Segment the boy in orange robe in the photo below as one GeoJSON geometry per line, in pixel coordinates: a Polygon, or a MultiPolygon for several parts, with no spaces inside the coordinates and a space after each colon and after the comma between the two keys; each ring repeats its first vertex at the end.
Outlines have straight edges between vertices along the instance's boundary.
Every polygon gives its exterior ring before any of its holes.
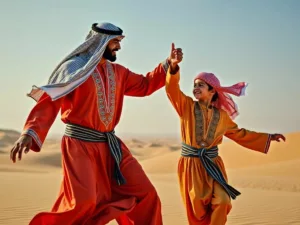
{"type": "MultiPolygon", "coordinates": [[[[140,165],[122,141],[115,135],[114,130],[120,119],[124,96],[146,97],[150,95],[164,86],[168,67],[175,60],[172,55],[145,76],[134,73],[119,64],[113,63],[116,59],[116,53],[120,48],[120,41],[124,37],[121,29],[110,23],[94,24],[84,43],[77,48],[60,63],[54,71],[49,80],[47,85],[34,88],[29,95],[38,102],[28,116],[21,136],[11,151],[11,158],[14,163],[17,158],[21,160],[23,152],[28,153],[30,149],[36,152],[40,151],[49,130],[60,110],[61,112],[61,119],[66,125],[66,130],[61,145],[62,157],[63,179],[58,197],[50,212],[41,212],[34,217],[29,224],[36,225],[103,225],[115,219],[122,225],[162,225],[161,203],[156,191],[140,165]]],[[[181,49],[171,49],[178,55],[182,54],[181,49]]]]}
{"type": "Polygon", "coordinates": [[[232,119],[238,115],[237,107],[233,100],[229,94],[239,96],[243,95],[247,84],[242,82],[229,87],[222,87],[219,81],[215,75],[211,73],[200,73],[194,80],[194,88],[193,93],[197,101],[187,96],[180,90],[179,83],[180,78],[179,71],[173,71],[169,68],[166,81],[166,93],[171,103],[180,117],[182,142],[182,151],[178,166],[178,174],[181,193],[185,206],[188,219],[190,225],[224,225],[227,220],[227,216],[231,209],[231,198],[234,199],[241,193],[227,183],[227,176],[223,162],[220,156],[218,156],[218,147],[222,142],[223,136],[228,137],[240,145],[252,150],[267,154],[271,141],[283,139],[285,142],[285,137],[280,134],[271,134],[254,132],[239,127],[232,119]]]}

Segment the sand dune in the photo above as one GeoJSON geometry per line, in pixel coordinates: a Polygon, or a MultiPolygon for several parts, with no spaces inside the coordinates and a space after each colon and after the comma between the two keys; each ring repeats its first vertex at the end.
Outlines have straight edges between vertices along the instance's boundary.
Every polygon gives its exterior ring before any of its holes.
{"type": "Polygon", "coordinates": [[[262,176],[272,176],[279,177],[283,176],[288,177],[299,177],[300,179],[300,158],[295,158],[297,159],[284,161],[282,162],[270,163],[263,165],[258,165],[252,166],[245,168],[241,168],[237,170],[235,169],[230,169],[230,171],[234,171],[236,173],[241,175],[245,173],[249,175],[262,176]]]}
{"type": "Polygon", "coordinates": [[[60,168],[61,166],[61,154],[59,153],[52,153],[44,156],[42,155],[39,157],[31,160],[32,165],[33,164],[40,165],[45,165],[60,168]]]}
{"type": "Polygon", "coordinates": [[[168,141],[160,140],[159,139],[143,141],[135,139],[131,139],[133,140],[126,140],[124,141],[126,145],[130,150],[133,155],[140,161],[144,160],[148,160],[152,158],[167,154],[173,151],[179,150],[180,149],[180,145],[178,144],[174,144],[175,141],[170,139],[168,141]]]}
{"type": "Polygon", "coordinates": [[[20,134],[19,132],[13,130],[1,129],[0,130],[0,150],[4,148],[12,145],[18,138],[20,134]]]}
{"type": "MultiPolygon", "coordinates": [[[[220,147],[220,153],[227,168],[230,183],[243,193],[233,203],[233,208],[228,220],[228,225],[300,225],[300,153],[299,149],[300,139],[300,133],[287,134],[287,140],[286,144],[272,143],[270,151],[267,155],[245,149],[230,141],[220,147]]],[[[60,140],[47,140],[40,153],[31,152],[25,156],[23,161],[14,164],[9,161],[9,150],[20,134],[10,130],[0,130],[0,173],[2,182],[0,188],[0,225],[26,225],[33,215],[40,211],[49,211],[57,195],[61,179],[61,167],[60,140]]],[[[164,224],[169,225],[188,225],[179,192],[177,177],[176,173],[178,160],[180,156],[180,139],[162,139],[129,139],[124,141],[129,148],[142,165],[157,189],[162,201],[164,224]]],[[[112,221],[109,225],[114,225],[117,223],[112,221]]]]}
{"type": "Polygon", "coordinates": [[[231,141],[227,142],[220,146],[220,153],[225,163],[228,168],[237,168],[261,165],[297,159],[300,158],[300,146],[299,148],[300,134],[298,133],[293,133],[286,135],[287,140],[284,144],[282,143],[272,142],[271,147],[267,155],[262,154],[242,147],[231,141]]]}
{"type": "Polygon", "coordinates": [[[14,143],[17,138],[19,137],[20,133],[20,132],[14,130],[4,129],[0,129],[0,142],[2,143],[6,142],[4,143],[14,143]]]}

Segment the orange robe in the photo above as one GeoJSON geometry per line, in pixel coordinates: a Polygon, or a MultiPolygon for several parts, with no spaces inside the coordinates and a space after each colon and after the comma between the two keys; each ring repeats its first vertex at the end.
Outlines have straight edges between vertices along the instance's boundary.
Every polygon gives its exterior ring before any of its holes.
{"type": "MultiPolygon", "coordinates": [[[[178,174],[181,193],[186,209],[188,220],[190,225],[205,225],[209,224],[216,225],[221,225],[226,224],[227,216],[231,209],[231,200],[229,196],[221,186],[214,180],[208,174],[198,157],[185,157],[181,156],[178,166],[178,174]]],[[[267,153],[270,145],[270,135],[265,133],[260,133],[251,131],[241,128],[231,120],[227,113],[223,110],[218,110],[219,113],[218,122],[214,123],[216,119],[213,115],[213,110],[200,105],[203,115],[203,132],[209,148],[220,145],[224,135],[237,143],[249,149],[263,153],[267,153]],[[210,122],[212,127],[212,133],[207,132],[210,122]]],[[[169,99],[179,116],[181,124],[181,132],[182,142],[196,148],[202,148],[197,141],[196,128],[196,121],[194,111],[194,106],[195,102],[192,98],[187,96],[180,90],[179,83],[180,78],[179,71],[173,75],[168,70],[166,81],[166,92],[169,99]]],[[[223,162],[220,156],[216,156],[213,160],[220,169],[227,182],[227,176],[223,162]]]]}
{"type": "MultiPolygon", "coordinates": [[[[116,218],[120,225],[161,225],[162,221],[160,200],[154,187],[148,179],[140,165],[122,141],[121,146],[123,157],[120,166],[122,173],[126,180],[126,184],[119,186],[114,178],[114,168],[115,162],[106,143],[95,143],[83,141],[64,136],[61,143],[62,157],[63,179],[58,197],[50,212],[44,212],[37,214],[31,221],[29,225],[103,225],[116,218]]],[[[142,97],[150,95],[165,85],[166,73],[168,66],[166,61],[160,64],[145,76],[134,73],[118,64],[112,64],[113,73],[108,74],[106,63],[102,61],[94,72],[82,85],[66,96],[52,102],[47,94],[43,95],[28,116],[23,133],[32,136],[34,141],[31,150],[39,152],[50,128],[61,109],[61,120],[65,123],[76,124],[102,132],[108,132],[114,130],[120,119],[124,96],[131,96],[142,97]]]]}

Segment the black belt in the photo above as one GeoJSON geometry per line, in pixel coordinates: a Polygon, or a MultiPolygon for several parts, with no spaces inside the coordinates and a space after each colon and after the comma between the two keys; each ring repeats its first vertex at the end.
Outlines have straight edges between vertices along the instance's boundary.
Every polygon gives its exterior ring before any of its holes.
{"type": "Polygon", "coordinates": [[[121,148],[120,143],[114,131],[108,132],[101,132],[88,128],[73,124],[68,124],[66,125],[65,136],[66,136],[84,141],[89,142],[107,142],[111,153],[116,163],[115,172],[115,177],[119,186],[126,183],[126,181],[122,174],[120,169],[120,165],[122,158],[122,152],[121,148]]]}
{"type": "Polygon", "coordinates": [[[182,151],[181,155],[185,157],[199,157],[208,174],[222,186],[232,199],[236,199],[236,196],[240,195],[241,193],[228,184],[222,174],[222,173],[212,160],[214,158],[218,156],[218,147],[216,146],[209,149],[202,148],[198,149],[188,145],[184,143],[182,143],[182,151]]]}

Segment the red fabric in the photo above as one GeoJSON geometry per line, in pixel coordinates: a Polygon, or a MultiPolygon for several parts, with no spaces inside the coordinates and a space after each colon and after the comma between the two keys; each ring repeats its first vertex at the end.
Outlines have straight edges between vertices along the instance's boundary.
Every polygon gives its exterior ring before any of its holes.
{"type": "Polygon", "coordinates": [[[239,114],[237,105],[229,94],[232,94],[236,96],[241,96],[245,94],[245,89],[247,85],[248,84],[244,82],[240,82],[231,86],[227,87],[225,87],[221,86],[219,79],[212,73],[202,72],[195,77],[194,81],[198,79],[202,80],[214,88],[218,94],[218,100],[213,103],[213,105],[217,108],[219,108],[225,110],[232,119],[233,119],[239,114]]]}
{"type": "Polygon", "coordinates": [[[65,136],[62,143],[63,172],[64,176],[61,186],[60,192],[51,212],[42,212],[36,215],[28,225],[105,225],[110,221],[116,219],[120,225],[162,225],[161,207],[161,203],[155,189],[147,177],[142,168],[123,143],[122,144],[123,159],[121,165],[122,174],[126,177],[127,184],[118,186],[113,176],[114,161],[111,156],[108,147],[106,143],[88,143],[73,139],[65,136]]]}
{"type": "MultiPolygon", "coordinates": [[[[127,183],[121,186],[117,185],[113,175],[115,163],[106,143],[93,143],[76,140],[68,137],[63,137],[61,146],[63,171],[64,175],[59,195],[51,211],[38,213],[31,221],[29,225],[103,225],[115,219],[122,225],[162,225],[161,204],[155,189],[147,177],[140,165],[127,148],[123,142],[121,146],[123,157],[120,166],[127,183]]],[[[29,114],[24,127],[24,132],[32,136],[34,141],[31,150],[39,152],[51,126],[60,110],[63,123],[71,123],[81,125],[102,132],[106,132],[114,130],[120,119],[122,110],[124,96],[144,97],[153,93],[165,85],[166,73],[161,63],[153,71],[146,74],[146,76],[136,74],[117,64],[113,64],[114,77],[109,77],[106,73],[106,64],[99,64],[97,68],[101,74],[90,78],[71,93],[53,102],[48,95],[44,94],[29,114]],[[104,85],[100,87],[98,82],[102,79],[104,85]]]]}

